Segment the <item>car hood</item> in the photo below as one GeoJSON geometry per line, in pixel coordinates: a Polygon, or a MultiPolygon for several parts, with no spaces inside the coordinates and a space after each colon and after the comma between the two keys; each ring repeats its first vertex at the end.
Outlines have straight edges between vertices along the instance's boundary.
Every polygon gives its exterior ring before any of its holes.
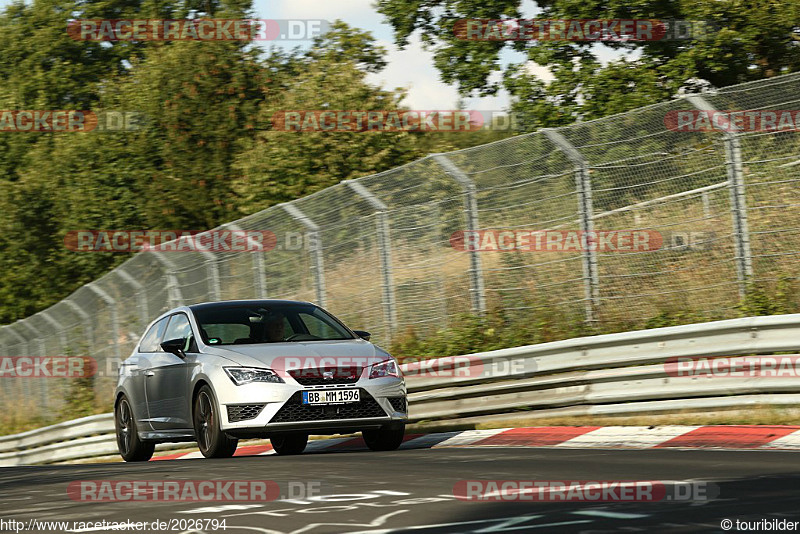
{"type": "Polygon", "coordinates": [[[351,365],[368,366],[385,360],[390,357],[386,351],[364,340],[340,340],[342,341],[269,343],[245,345],[208,346],[204,352],[221,356],[241,366],[264,367],[283,369],[291,369],[315,367],[318,362],[327,365],[351,365]]]}

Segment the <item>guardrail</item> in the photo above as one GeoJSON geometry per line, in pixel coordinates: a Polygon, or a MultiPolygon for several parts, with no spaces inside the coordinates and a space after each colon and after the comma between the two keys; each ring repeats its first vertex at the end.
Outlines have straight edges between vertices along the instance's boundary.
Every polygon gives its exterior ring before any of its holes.
{"type": "MultiPolygon", "coordinates": [[[[736,377],[674,376],[664,364],[677,358],[730,356],[800,351],[800,314],[745,318],[580,338],[429,361],[424,365],[425,373],[415,372],[419,365],[404,365],[409,393],[412,421],[453,419],[506,414],[523,410],[540,416],[641,414],[663,411],[743,407],[758,405],[797,405],[800,401],[800,381],[795,377],[736,377]]],[[[113,414],[102,414],[0,438],[0,466],[48,463],[116,454],[113,414]]]]}

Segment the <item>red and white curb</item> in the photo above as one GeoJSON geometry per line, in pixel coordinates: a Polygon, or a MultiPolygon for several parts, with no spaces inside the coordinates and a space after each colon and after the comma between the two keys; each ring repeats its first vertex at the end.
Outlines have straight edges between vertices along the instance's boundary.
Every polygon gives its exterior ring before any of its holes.
{"type": "MultiPolygon", "coordinates": [[[[400,449],[415,449],[453,447],[553,447],[557,448],[646,449],[662,448],[693,449],[782,450],[800,450],[800,426],[719,425],[715,426],[660,426],[656,427],[630,426],[535,427],[461,431],[429,434],[407,434],[400,449]]],[[[308,444],[305,453],[364,450],[368,448],[360,437],[312,440],[308,444]]],[[[234,456],[254,456],[275,454],[270,444],[257,445],[242,445],[237,450],[234,456]]],[[[152,460],[166,460],[203,458],[199,451],[160,455],[152,460]]]]}

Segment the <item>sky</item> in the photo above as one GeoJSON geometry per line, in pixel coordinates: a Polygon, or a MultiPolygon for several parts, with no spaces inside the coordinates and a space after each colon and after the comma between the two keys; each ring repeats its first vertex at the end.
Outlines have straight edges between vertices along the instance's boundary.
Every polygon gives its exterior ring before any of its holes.
{"type": "MultiPolygon", "coordinates": [[[[422,48],[418,33],[402,51],[394,43],[392,28],[377,11],[373,5],[374,0],[341,0],[337,2],[325,2],[318,0],[254,0],[254,7],[259,18],[280,19],[320,19],[332,21],[338,18],[352,26],[371,32],[378,42],[387,49],[387,66],[382,72],[369,76],[368,81],[386,89],[405,88],[408,95],[404,103],[412,109],[454,109],[458,100],[457,88],[441,82],[438,72],[433,65],[433,55],[422,48]]],[[[504,90],[497,95],[490,97],[464,98],[465,109],[488,110],[502,110],[509,106],[509,96],[504,90]]],[[[525,60],[522,54],[506,50],[500,59],[503,64],[525,60]]],[[[538,9],[532,0],[523,0],[523,17],[534,17],[538,9]]],[[[545,77],[549,74],[543,68],[535,71],[545,77]]]]}
{"type": "MultiPolygon", "coordinates": [[[[260,19],[321,19],[331,21],[340,19],[354,27],[369,31],[388,52],[387,61],[388,65],[383,71],[368,78],[369,82],[387,89],[405,88],[408,95],[404,103],[412,109],[430,110],[435,109],[456,109],[458,95],[456,87],[443,83],[433,63],[433,55],[422,48],[418,33],[411,37],[409,44],[401,51],[394,43],[392,28],[377,11],[373,5],[374,0],[341,0],[337,2],[325,2],[321,0],[254,0],[254,8],[260,19]]],[[[464,98],[465,109],[482,110],[506,110],[510,105],[508,93],[502,90],[496,96],[464,98]]],[[[595,49],[599,60],[604,63],[618,58],[624,54],[635,58],[639,53],[625,53],[613,50],[597,43],[595,49]]],[[[505,49],[501,52],[500,61],[503,65],[525,62],[525,54],[505,49]]],[[[523,18],[535,18],[541,11],[533,0],[522,0],[521,13],[523,18]]],[[[554,78],[546,68],[529,62],[527,71],[546,82],[554,78]]],[[[285,42],[290,48],[298,43],[285,42]]],[[[493,81],[500,81],[499,73],[493,81]]]]}

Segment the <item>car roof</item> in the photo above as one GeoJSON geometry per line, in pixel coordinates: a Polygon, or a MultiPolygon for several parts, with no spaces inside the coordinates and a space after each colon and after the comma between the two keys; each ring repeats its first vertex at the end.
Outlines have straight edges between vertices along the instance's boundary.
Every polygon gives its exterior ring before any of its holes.
{"type": "Polygon", "coordinates": [[[208,302],[186,306],[193,311],[211,310],[224,308],[232,306],[272,305],[281,304],[313,304],[306,301],[271,299],[252,299],[248,300],[235,300],[208,302]]]}

